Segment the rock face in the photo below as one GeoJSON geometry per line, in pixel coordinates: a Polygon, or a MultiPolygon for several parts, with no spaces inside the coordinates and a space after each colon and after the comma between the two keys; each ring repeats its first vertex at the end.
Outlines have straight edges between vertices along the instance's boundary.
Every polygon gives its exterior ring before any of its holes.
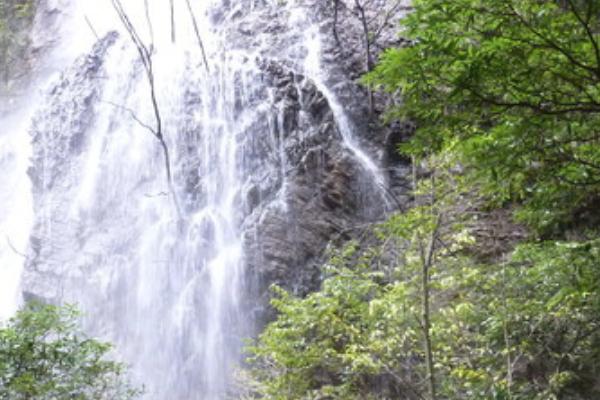
{"type": "MultiPolygon", "coordinates": [[[[279,179],[270,186],[258,186],[257,197],[248,199],[250,214],[243,223],[245,252],[250,270],[258,272],[263,287],[274,282],[304,292],[317,284],[319,271],[314,264],[331,238],[352,229],[352,225],[367,217],[364,207],[361,174],[350,152],[344,147],[341,135],[327,101],[310,80],[303,76],[287,71],[275,64],[265,65],[269,82],[275,89],[275,106],[279,111],[277,124],[273,133],[277,136],[276,140],[281,141],[279,150],[273,149],[283,160],[279,179]]],[[[374,205],[375,209],[381,210],[381,205],[374,205]]]]}
{"type": "MultiPolygon", "coordinates": [[[[318,77],[298,61],[306,60],[306,31],[288,30],[284,22],[297,21],[298,17],[280,6],[263,7],[244,14],[241,7],[230,11],[236,22],[230,34],[244,47],[258,46],[260,60],[272,60],[260,63],[267,82],[274,90],[274,107],[278,113],[279,124],[273,134],[283,141],[279,151],[285,160],[283,179],[267,181],[275,185],[253,187],[249,201],[251,213],[243,224],[246,259],[251,270],[258,272],[261,289],[274,282],[302,294],[317,287],[320,277],[319,265],[323,262],[323,250],[332,239],[349,239],[357,227],[382,218],[385,212],[400,206],[405,202],[409,162],[396,156],[396,145],[407,138],[413,128],[410,124],[380,125],[378,112],[369,116],[366,88],[356,81],[365,71],[361,21],[351,6],[342,1],[339,6],[337,30],[340,42],[335,41],[333,33],[333,2],[303,1],[301,9],[306,19],[304,23],[316,30],[320,39],[319,66],[321,72],[318,77]],[[345,116],[349,119],[354,138],[379,167],[388,187],[384,190],[373,185],[373,179],[345,143],[341,129],[346,129],[336,117],[330,101],[340,102],[345,116]],[[318,87],[319,83],[331,91],[328,98],[318,87]],[[256,18],[257,11],[264,15],[256,18]]],[[[397,42],[395,20],[390,18],[390,23],[382,31],[382,38],[375,42],[374,57],[382,49],[397,42]]],[[[274,166],[261,165],[260,171],[277,170],[274,166]]],[[[380,5],[373,4],[370,12],[375,13],[380,5]]],[[[379,97],[380,104],[390,100],[379,97]]],[[[383,110],[383,103],[376,107],[383,110]]],[[[270,149],[275,155],[278,149],[270,149]]]]}
{"type": "MultiPolygon", "coordinates": [[[[352,237],[357,227],[378,220],[404,202],[408,163],[394,156],[393,147],[411,130],[408,124],[385,129],[369,111],[366,91],[355,80],[364,71],[358,21],[350,8],[344,6],[339,15],[340,46],[332,36],[332,11],[330,2],[311,0],[288,1],[226,0],[210,7],[198,1],[198,20],[213,28],[202,31],[208,49],[209,69],[204,66],[190,26],[178,24],[179,44],[158,43],[152,47],[157,97],[171,159],[174,187],[172,191],[165,185],[163,152],[147,129],[154,122],[145,71],[126,34],[106,33],[87,55],[80,57],[55,80],[39,105],[30,130],[33,149],[29,175],[33,183],[35,217],[23,286],[26,297],[79,302],[90,317],[89,330],[112,340],[143,382],[150,383],[148,398],[220,398],[227,385],[230,368],[239,358],[240,339],[254,333],[255,325],[264,320],[268,285],[276,283],[301,294],[318,287],[325,248],[330,241],[342,242],[352,237]],[[174,211],[173,198],[182,206],[179,214],[174,211]],[[165,374],[164,365],[173,367],[165,374]]],[[[158,9],[154,27],[158,38],[163,20],[158,9]]],[[[61,20],[54,12],[44,14],[53,21],[61,20]]]]}
{"type": "Polygon", "coordinates": [[[103,61],[107,51],[115,42],[118,36],[115,32],[111,32],[97,43],[89,54],[77,60],[73,66],[64,72],[60,80],[50,91],[45,102],[32,122],[30,134],[33,144],[32,164],[28,171],[34,194],[34,210],[46,210],[50,208],[54,217],[49,221],[41,216],[37,218],[33,230],[28,260],[29,267],[26,272],[25,299],[36,298],[54,301],[60,298],[61,282],[70,273],[64,269],[70,264],[63,261],[71,258],[72,243],[81,239],[80,227],[72,225],[69,217],[75,188],[78,181],[72,178],[78,159],[82,156],[89,140],[88,129],[93,124],[96,104],[100,101],[102,89],[101,80],[103,61]],[[61,197],[44,195],[44,194],[61,192],[61,197]],[[60,235],[54,235],[57,225],[61,225],[60,235]]]}

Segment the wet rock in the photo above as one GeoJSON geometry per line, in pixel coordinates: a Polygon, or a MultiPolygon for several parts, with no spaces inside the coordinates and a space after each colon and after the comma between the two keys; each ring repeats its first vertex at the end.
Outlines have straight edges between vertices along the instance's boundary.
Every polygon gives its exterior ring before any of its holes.
{"type": "Polygon", "coordinates": [[[34,152],[32,166],[29,173],[34,183],[34,190],[40,190],[40,177],[45,176],[44,189],[51,189],[54,182],[61,174],[61,170],[68,167],[68,156],[79,154],[82,148],[86,130],[94,117],[94,109],[95,103],[99,97],[99,86],[96,81],[99,77],[99,72],[103,62],[103,56],[117,38],[117,34],[113,31],[96,44],[89,55],[79,59],[72,69],[64,73],[59,83],[50,90],[49,99],[46,110],[41,111],[34,120],[31,135],[33,142],[45,143],[49,146],[36,146],[34,152]],[[59,154],[66,158],[56,160],[59,154]]]}
{"type": "MultiPolygon", "coordinates": [[[[273,174],[279,174],[279,179],[271,179],[272,186],[263,187],[259,202],[243,223],[244,243],[247,268],[257,274],[262,293],[268,285],[275,283],[304,294],[319,283],[319,266],[323,252],[331,238],[364,218],[361,210],[371,206],[362,202],[359,196],[361,173],[351,155],[344,146],[332,111],[325,97],[309,79],[288,69],[280,63],[265,60],[260,64],[265,74],[264,81],[271,85],[274,102],[271,110],[282,119],[280,126],[275,126],[273,140],[280,141],[273,150],[281,146],[284,154],[274,158],[271,164],[262,166],[261,171],[269,171],[273,174]]],[[[261,154],[268,146],[252,149],[251,154],[261,154]]],[[[270,159],[263,154],[261,159],[270,159]]]]}
{"type": "MultiPolygon", "coordinates": [[[[192,215],[206,205],[209,188],[205,174],[219,173],[205,161],[218,159],[213,147],[200,148],[207,125],[223,134],[235,131],[237,147],[235,162],[242,174],[240,189],[233,200],[240,209],[235,217],[241,227],[248,288],[259,301],[247,309],[264,310],[268,285],[277,283],[302,295],[318,287],[327,244],[334,240],[348,240],[357,227],[383,218],[385,209],[379,188],[343,138],[350,124],[358,146],[387,174],[390,193],[401,199],[409,173],[404,162],[394,157],[391,149],[404,137],[405,128],[385,128],[378,123],[377,114],[369,115],[366,89],[355,81],[364,71],[361,53],[360,28],[349,10],[341,12],[340,30],[345,46],[338,46],[331,35],[331,9],[328,1],[304,0],[298,10],[273,2],[241,0],[225,2],[209,15],[226,45],[227,57],[242,53],[244,57],[236,58],[235,72],[227,76],[233,104],[227,111],[229,121],[207,121],[194,113],[214,107],[204,89],[219,93],[219,82],[207,81],[193,73],[181,85],[183,104],[169,122],[173,128],[174,178],[185,215],[192,215]],[[306,67],[308,53],[314,50],[305,34],[315,26],[323,33],[321,53],[322,70],[315,72],[306,67]],[[341,121],[336,105],[342,108],[349,121],[341,121]],[[291,23],[301,26],[289,29],[291,23]]],[[[77,285],[80,274],[102,264],[103,245],[108,242],[114,250],[114,236],[109,219],[119,220],[119,212],[128,212],[121,204],[112,208],[110,195],[100,194],[102,206],[86,215],[63,222],[59,216],[72,214],[70,196],[75,196],[74,182],[78,182],[82,163],[78,158],[91,139],[90,131],[101,96],[103,60],[115,37],[111,35],[99,42],[88,56],[79,60],[55,85],[34,124],[32,135],[35,144],[31,177],[34,182],[36,209],[51,209],[52,221],[37,217],[34,233],[44,245],[33,246],[25,284],[31,296],[45,293],[51,297],[60,295],[60,283],[68,276],[70,287],[90,287],[94,279],[99,280],[97,298],[105,298],[111,291],[104,279],[113,272],[109,270],[90,274],[88,285],[77,285]],[[71,260],[67,258],[80,248],[89,250],[71,260]]],[[[215,248],[208,243],[216,236],[211,223],[202,221],[190,221],[190,234],[205,238],[194,249],[185,249],[185,254],[193,254],[194,271],[202,271],[215,248]]],[[[139,239],[124,226],[118,233],[123,246],[122,257],[127,258],[127,246],[139,239]]],[[[156,177],[156,173],[144,171],[131,194],[156,177]]],[[[126,279],[105,279],[112,284],[127,285],[126,279]]],[[[154,202],[168,196],[162,193],[148,195],[154,202]]],[[[128,78],[134,83],[139,77],[139,71],[128,78]]]]}
{"type": "MultiPolygon", "coordinates": [[[[324,249],[332,238],[352,231],[352,227],[382,218],[383,207],[380,199],[373,195],[373,184],[344,144],[339,124],[326,97],[309,77],[304,75],[304,65],[299,63],[309,51],[301,31],[285,28],[298,18],[288,6],[244,0],[223,6],[219,17],[229,41],[244,51],[255,49],[256,61],[262,72],[260,79],[266,88],[255,96],[270,99],[270,105],[248,128],[248,137],[244,140],[241,163],[245,171],[252,171],[247,178],[243,196],[247,213],[242,222],[246,267],[256,276],[258,292],[263,293],[269,284],[277,283],[302,293],[317,288],[319,280],[319,266],[323,260],[324,249]],[[265,132],[258,136],[252,132],[265,132]]],[[[378,114],[369,115],[366,89],[356,81],[365,71],[362,36],[362,27],[351,6],[342,1],[338,24],[341,45],[335,42],[332,33],[333,10],[329,1],[305,0],[301,2],[307,30],[316,25],[322,36],[321,56],[323,81],[342,104],[362,148],[388,172],[389,193],[400,203],[406,192],[410,171],[403,159],[397,157],[393,149],[409,129],[388,128],[379,123],[378,114]]],[[[383,30],[376,51],[398,42],[395,23],[383,30]]],[[[378,110],[382,110],[390,98],[376,98],[378,110]]]]}
{"type": "MultiPolygon", "coordinates": [[[[50,219],[37,218],[34,228],[34,234],[31,238],[25,277],[26,296],[44,298],[48,300],[59,298],[61,282],[65,265],[55,258],[57,246],[64,246],[70,236],[62,237],[55,237],[52,232],[68,226],[64,219],[69,213],[69,204],[68,199],[55,200],[53,204],[43,195],[54,190],[63,190],[68,191],[72,184],[68,179],[70,172],[77,168],[77,158],[83,150],[88,139],[86,134],[95,117],[95,109],[101,94],[100,78],[105,54],[117,40],[117,33],[111,32],[96,43],[89,55],[81,57],[69,70],[65,71],[57,82],[49,91],[46,105],[34,117],[30,134],[34,143],[31,166],[28,170],[34,194],[34,206],[36,210],[41,210],[51,204],[55,209],[50,219]]],[[[77,226],[68,228],[74,240],[77,236],[77,226]]]]}

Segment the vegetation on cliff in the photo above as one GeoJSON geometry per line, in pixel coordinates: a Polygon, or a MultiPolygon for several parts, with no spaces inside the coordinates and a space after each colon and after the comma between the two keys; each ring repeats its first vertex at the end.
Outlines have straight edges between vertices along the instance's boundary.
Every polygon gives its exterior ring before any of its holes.
{"type": "Polygon", "coordinates": [[[33,18],[33,14],[35,4],[34,0],[0,0],[0,81],[3,86],[7,85],[11,79],[18,77],[19,73],[23,73],[26,69],[23,64],[23,57],[29,43],[29,38],[28,33],[33,18]]]}
{"type": "Polygon", "coordinates": [[[398,150],[415,160],[414,203],[409,211],[395,215],[369,233],[371,244],[354,243],[336,253],[325,267],[321,290],[300,299],[275,287],[272,305],[279,313],[251,349],[258,396],[276,399],[325,398],[350,399],[590,399],[600,397],[600,269],[600,241],[597,227],[600,192],[600,139],[597,128],[600,115],[600,2],[575,0],[526,2],[511,0],[414,0],[414,11],[401,23],[412,45],[388,50],[365,82],[400,95],[403,103],[389,110],[388,119],[409,119],[417,123],[415,135],[398,150]]]}

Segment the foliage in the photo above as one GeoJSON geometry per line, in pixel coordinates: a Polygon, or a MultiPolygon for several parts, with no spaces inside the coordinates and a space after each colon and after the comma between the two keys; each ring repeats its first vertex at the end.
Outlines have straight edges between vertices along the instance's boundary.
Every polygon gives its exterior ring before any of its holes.
{"type": "Polygon", "coordinates": [[[509,200],[524,203],[519,217],[544,234],[559,231],[579,212],[592,209],[600,194],[600,139],[597,128],[600,121],[600,2],[584,0],[538,1],[502,0],[414,0],[414,11],[402,21],[405,35],[414,42],[409,47],[388,50],[375,70],[365,81],[401,94],[402,104],[389,113],[392,118],[411,118],[419,128],[411,141],[401,149],[414,156],[424,156],[433,152],[449,150],[461,156],[468,172],[481,181],[486,192],[500,205],[509,200]]]}
{"type": "Polygon", "coordinates": [[[598,314],[600,303],[598,288],[600,273],[597,269],[600,253],[600,240],[581,243],[559,242],[528,243],[520,245],[505,262],[489,265],[466,263],[457,266],[452,273],[444,272],[438,296],[452,296],[452,300],[439,309],[435,321],[435,336],[439,338],[436,348],[441,381],[439,387],[446,398],[493,399],[583,399],[596,398],[598,394],[596,369],[600,360],[598,348],[600,318],[598,314]]]}
{"type": "Polygon", "coordinates": [[[386,386],[391,399],[399,396],[398,383],[393,376],[384,372],[396,370],[396,356],[393,352],[401,348],[407,350],[414,345],[410,337],[397,336],[395,327],[402,322],[380,317],[385,311],[384,305],[395,295],[392,287],[383,283],[381,272],[371,270],[367,261],[369,257],[363,254],[353,263],[347,262],[359,250],[352,245],[331,260],[326,272],[328,276],[324,281],[322,290],[312,294],[303,299],[293,297],[277,287],[273,288],[275,295],[272,304],[280,314],[276,321],[269,325],[261,335],[257,346],[249,348],[254,355],[253,362],[258,366],[254,370],[257,380],[263,383],[263,395],[272,399],[327,398],[352,399],[370,399],[370,387],[376,384],[386,386]],[[389,339],[396,340],[395,346],[389,347],[389,339]]]}
{"type": "MultiPolygon", "coordinates": [[[[505,261],[494,264],[478,264],[460,250],[470,242],[469,235],[459,228],[443,239],[454,238],[451,250],[440,247],[431,274],[431,336],[439,399],[588,399],[599,397],[597,371],[600,360],[600,298],[598,289],[600,282],[600,241],[573,242],[541,242],[520,245],[505,261]]],[[[402,254],[394,260],[385,259],[380,250],[359,248],[355,243],[333,258],[327,266],[321,290],[299,299],[275,287],[273,305],[280,315],[263,332],[254,346],[250,347],[255,377],[261,384],[263,399],[362,399],[427,398],[425,355],[422,344],[424,332],[420,316],[421,306],[419,241],[414,233],[415,223],[424,231],[430,230],[430,219],[417,210],[405,215],[398,215],[381,227],[379,234],[387,247],[395,237],[394,248],[402,247],[402,254]]]]}
{"type": "Polygon", "coordinates": [[[454,158],[447,154],[443,157],[429,157],[427,166],[432,173],[417,185],[415,204],[410,210],[392,216],[368,236],[378,238],[378,244],[362,248],[357,242],[337,253],[325,267],[322,288],[302,299],[276,288],[273,306],[279,313],[277,319],[266,328],[250,351],[261,398],[272,399],[486,399],[507,400],[590,399],[600,396],[597,370],[600,359],[600,239],[587,239],[579,241],[525,241],[499,258],[481,262],[474,252],[478,212],[472,212],[469,181],[450,171],[454,158]],[[427,365],[428,356],[432,359],[433,369],[427,365]],[[434,390],[427,387],[430,376],[434,390]],[[433,354],[428,355],[427,340],[433,354]]]}
{"type": "Polygon", "coordinates": [[[17,74],[18,70],[24,69],[21,63],[24,52],[29,43],[29,39],[27,33],[32,22],[35,5],[35,0],[0,0],[0,80],[6,82],[17,74]]]}
{"type": "Polygon", "coordinates": [[[25,399],[47,400],[54,399],[71,399],[88,400],[116,399],[123,400],[137,397],[138,391],[134,389],[124,380],[124,365],[106,359],[112,346],[86,337],[77,327],[77,311],[71,306],[60,307],[35,303],[29,303],[0,330],[0,399],[14,400],[25,399]]]}

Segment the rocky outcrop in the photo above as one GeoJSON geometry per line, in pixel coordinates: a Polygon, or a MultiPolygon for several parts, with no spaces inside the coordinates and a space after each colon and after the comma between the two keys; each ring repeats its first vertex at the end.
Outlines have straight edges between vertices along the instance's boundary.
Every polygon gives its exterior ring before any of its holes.
{"type": "MultiPolygon", "coordinates": [[[[382,218],[385,212],[402,205],[406,200],[410,162],[397,156],[396,146],[412,132],[411,124],[382,125],[378,113],[369,115],[366,89],[357,80],[365,71],[361,24],[351,6],[340,1],[338,27],[339,43],[333,37],[333,2],[308,0],[301,2],[302,17],[298,8],[263,4],[252,9],[236,2],[212,17],[220,23],[228,26],[227,37],[240,48],[255,49],[265,84],[270,88],[272,103],[260,131],[270,132],[272,138],[255,139],[244,148],[252,161],[245,169],[262,173],[249,179],[245,193],[246,210],[250,213],[243,223],[245,254],[249,269],[257,274],[259,291],[263,293],[267,285],[276,283],[302,294],[318,286],[324,250],[331,240],[352,237],[355,228],[382,218]],[[340,131],[341,127],[327,98],[311,78],[303,73],[308,69],[302,63],[310,50],[305,36],[308,29],[315,29],[319,36],[322,74],[318,79],[331,90],[351,123],[358,143],[381,169],[390,187],[383,194],[345,144],[340,131]],[[304,24],[305,30],[288,30],[290,22],[304,24]],[[275,128],[266,126],[270,118],[275,128]]],[[[395,23],[390,22],[384,30],[375,52],[398,41],[395,23]]],[[[388,98],[379,98],[379,102],[389,102],[388,98]]]]}
{"type": "MultiPolygon", "coordinates": [[[[37,298],[53,301],[60,298],[61,281],[70,273],[64,269],[69,265],[62,260],[57,248],[70,245],[69,240],[76,242],[79,233],[77,227],[68,225],[75,182],[70,176],[81,166],[80,156],[90,139],[87,133],[95,117],[96,106],[101,97],[102,88],[101,75],[106,53],[119,36],[113,31],[98,42],[87,56],[81,57],[69,70],[64,71],[58,82],[48,93],[45,107],[39,111],[33,121],[30,133],[34,144],[32,158],[32,164],[28,171],[34,194],[34,209],[39,211],[51,209],[52,214],[46,218],[39,216],[36,221],[30,241],[24,289],[25,298],[37,298]],[[52,192],[63,193],[60,197],[43,195],[52,192]],[[57,226],[61,226],[60,235],[54,234],[57,226]]],[[[67,247],[66,252],[74,250],[67,247]]]]}
{"type": "Polygon", "coordinates": [[[315,264],[330,239],[337,235],[350,231],[353,225],[366,218],[364,198],[360,188],[362,178],[352,154],[344,147],[337,125],[327,101],[310,80],[303,76],[289,71],[275,63],[263,64],[267,79],[274,89],[274,107],[279,121],[273,133],[280,149],[278,162],[282,165],[279,178],[270,188],[258,183],[248,191],[249,196],[246,201],[250,212],[243,225],[246,260],[251,270],[257,272],[263,287],[272,282],[304,292],[318,283],[319,270],[315,264]]]}

